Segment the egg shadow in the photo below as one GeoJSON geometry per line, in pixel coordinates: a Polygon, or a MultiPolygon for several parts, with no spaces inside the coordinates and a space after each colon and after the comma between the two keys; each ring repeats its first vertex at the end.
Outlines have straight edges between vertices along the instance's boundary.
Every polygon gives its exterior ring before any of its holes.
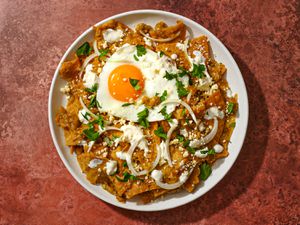
{"type": "Polygon", "coordinates": [[[263,92],[254,74],[243,60],[238,55],[233,53],[233,56],[237,63],[243,75],[247,89],[249,101],[249,119],[248,128],[244,144],[238,158],[233,166],[226,176],[212,189],[207,193],[196,200],[186,205],[165,211],[155,212],[137,212],[119,208],[109,205],[112,208],[116,211],[132,220],[136,220],[143,223],[158,224],[175,224],[190,223],[209,218],[219,211],[227,207],[236,199],[247,190],[247,188],[256,176],[262,164],[268,139],[269,131],[269,119],[268,110],[263,92]]]}

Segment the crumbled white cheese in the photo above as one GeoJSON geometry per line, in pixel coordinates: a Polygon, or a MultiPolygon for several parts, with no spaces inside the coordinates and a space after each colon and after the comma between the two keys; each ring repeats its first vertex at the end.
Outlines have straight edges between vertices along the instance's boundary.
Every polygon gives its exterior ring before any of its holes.
{"type": "Polygon", "coordinates": [[[189,156],[188,150],[187,152],[186,150],[183,154],[184,159],[185,158],[189,156]]]}
{"type": "Polygon", "coordinates": [[[122,160],[126,160],[126,158],[128,154],[125,152],[121,152],[120,151],[116,152],[117,159],[118,158],[122,160]]]}
{"type": "Polygon", "coordinates": [[[106,42],[111,43],[119,41],[124,35],[123,31],[118,29],[116,30],[110,29],[108,29],[103,32],[103,37],[106,42]]]}
{"type": "Polygon", "coordinates": [[[146,37],[142,38],[144,39],[146,45],[151,46],[152,46],[152,44],[151,40],[146,37]]]}
{"type": "Polygon", "coordinates": [[[61,88],[60,91],[65,94],[68,95],[66,94],[70,94],[68,93],[72,90],[71,89],[68,84],[66,85],[64,86],[66,87],[61,88]]]}
{"type": "Polygon", "coordinates": [[[211,77],[202,77],[204,78],[199,78],[198,80],[197,89],[201,91],[208,91],[210,90],[210,86],[213,82],[211,77]]]}
{"type": "Polygon", "coordinates": [[[205,127],[203,123],[200,123],[199,126],[199,131],[201,132],[205,130],[205,127]]]}
{"type": "Polygon", "coordinates": [[[80,109],[82,110],[79,110],[78,114],[78,118],[80,122],[84,124],[88,124],[89,123],[89,119],[92,118],[86,113],[88,112],[84,109],[80,109]]]}
{"type": "Polygon", "coordinates": [[[163,141],[158,145],[157,146],[157,147],[160,152],[160,158],[159,165],[162,165],[166,163],[168,159],[168,156],[166,147],[166,143],[163,141]]]}
{"type": "Polygon", "coordinates": [[[232,92],[229,88],[226,92],[226,96],[230,98],[234,97],[233,96],[232,92]]]}
{"type": "Polygon", "coordinates": [[[93,168],[95,168],[103,162],[101,159],[93,159],[89,162],[88,167],[93,168]]]}
{"type": "Polygon", "coordinates": [[[88,64],[86,67],[85,72],[83,79],[83,85],[87,88],[92,88],[94,84],[96,84],[98,82],[98,78],[97,74],[92,71],[93,67],[92,69],[93,65],[92,64],[88,64]]]}
{"type": "Polygon", "coordinates": [[[176,43],[176,47],[181,50],[184,51],[185,51],[185,45],[181,43],[176,43]]]}
{"type": "Polygon", "coordinates": [[[189,173],[187,171],[185,171],[180,175],[179,179],[180,183],[186,183],[184,182],[188,179],[189,173]]]}
{"type": "Polygon", "coordinates": [[[151,176],[154,180],[161,181],[163,177],[163,176],[162,172],[159,170],[154,170],[151,172],[151,176]]]}
{"type": "Polygon", "coordinates": [[[171,59],[175,60],[176,58],[177,60],[177,54],[172,54],[171,57],[171,59]]]}
{"type": "Polygon", "coordinates": [[[108,45],[106,41],[104,41],[102,45],[102,46],[104,49],[108,47],[108,45]]]}
{"type": "Polygon", "coordinates": [[[224,112],[219,110],[218,107],[214,106],[206,110],[204,118],[207,120],[213,119],[215,117],[219,117],[221,119],[225,118],[224,117],[224,112]]]}
{"type": "Polygon", "coordinates": [[[224,149],[222,145],[218,144],[214,145],[213,149],[214,149],[216,153],[221,153],[223,150],[224,149]]]}
{"type": "Polygon", "coordinates": [[[193,148],[196,148],[200,147],[202,142],[200,140],[196,139],[192,140],[191,139],[189,146],[193,148]]]}
{"type": "Polygon", "coordinates": [[[189,134],[188,133],[186,129],[181,129],[180,132],[180,134],[184,136],[186,138],[187,138],[189,134]]]}
{"type": "Polygon", "coordinates": [[[121,139],[123,141],[128,141],[126,142],[133,143],[138,142],[138,145],[136,146],[145,151],[145,155],[147,154],[149,150],[147,141],[144,137],[142,129],[137,126],[131,125],[124,125],[120,128],[123,132],[123,136],[122,134],[121,139]]]}
{"type": "Polygon", "coordinates": [[[193,58],[191,58],[191,60],[194,64],[198,65],[204,63],[205,59],[200,51],[193,51],[193,54],[196,56],[193,58]]]}
{"type": "Polygon", "coordinates": [[[204,151],[208,151],[208,149],[206,146],[204,149],[198,150],[195,152],[195,156],[201,158],[205,158],[207,155],[207,153],[204,153],[204,154],[200,152],[204,151]]]}
{"type": "Polygon", "coordinates": [[[107,162],[105,166],[107,175],[114,175],[112,174],[116,173],[117,169],[117,161],[111,160],[107,162]]]}

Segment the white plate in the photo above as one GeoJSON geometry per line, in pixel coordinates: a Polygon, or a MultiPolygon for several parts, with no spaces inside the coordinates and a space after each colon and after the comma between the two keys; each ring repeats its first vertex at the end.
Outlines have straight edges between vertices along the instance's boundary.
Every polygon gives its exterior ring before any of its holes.
{"type": "Polygon", "coordinates": [[[124,204],[117,201],[114,196],[104,190],[99,186],[92,185],[86,180],[85,176],[81,171],[75,156],[70,154],[69,148],[65,144],[63,130],[55,124],[55,115],[61,105],[65,105],[66,101],[65,96],[60,92],[60,88],[64,87],[66,82],[59,77],[59,69],[62,63],[67,59],[71,59],[74,55],[74,53],[79,46],[86,41],[92,41],[94,33],[92,27],[87,30],[75,40],[75,42],[71,45],[62,58],[55,72],[49,95],[49,104],[48,112],[50,129],[54,144],[64,164],[75,179],[87,190],[104,201],[119,207],[139,211],[157,211],[164,210],[180,206],[190,202],[198,198],[214,187],[225,175],[233,165],[242,147],[247,128],[248,118],[248,101],[246,89],[242,75],[237,65],[232,56],[227,49],[215,36],[202,26],[187,18],[179,15],[168,12],[155,10],[137,10],[116,15],[106,19],[96,24],[97,26],[106,22],[111,19],[115,19],[131,27],[139,23],[144,23],[153,25],[159,21],[164,21],[168,24],[175,24],[177,20],[181,20],[192,30],[194,37],[203,34],[208,36],[212,48],[217,60],[225,64],[227,68],[227,79],[233,92],[238,94],[239,111],[235,129],[234,129],[229,146],[229,157],[219,160],[214,164],[211,176],[204,182],[192,193],[188,193],[184,191],[172,194],[168,194],[167,196],[152,203],[144,205],[137,204],[137,201],[128,201],[124,204]]]}

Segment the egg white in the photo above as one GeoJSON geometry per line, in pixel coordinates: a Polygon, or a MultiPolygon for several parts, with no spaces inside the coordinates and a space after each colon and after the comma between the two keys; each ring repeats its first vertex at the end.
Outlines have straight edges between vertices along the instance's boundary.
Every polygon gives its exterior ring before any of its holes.
{"type": "MultiPolygon", "coordinates": [[[[178,71],[174,62],[166,56],[161,56],[157,53],[148,49],[145,55],[138,57],[139,61],[134,60],[134,55],[137,55],[136,46],[127,44],[126,44],[121,47],[109,58],[107,60],[99,77],[99,81],[97,95],[97,100],[101,107],[100,111],[109,113],[111,115],[135,122],[138,120],[137,113],[145,109],[145,105],[141,104],[141,98],[144,96],[153,97],[158,93],[160,97],[165,90],[167,91],[167,99],[179,99],[176,87],[176,79],[170,80],[163,78],[167,70],[170,73],[177,73],[178,71]],[[127,102],[118,101],[110,95],[108,84],[109,75],[115,68],[125,64],[130,64],[135,66],[140,69],[144,77],[144,88],[140,97],[136,100],[136,104],[123,107],[121,106],[127,102]]],[[[149,115],[147,119],[151,122],[163,120],[165,119],[159,111],[163,108],[159,105],[149,110],[149,115]]],[[[175,104],[167,105],[167,113],[170,113],[174,111],[176,106],[175,104]]],[[[186,86],[188,82],[188,77],[179,78],[186,86]]]]}

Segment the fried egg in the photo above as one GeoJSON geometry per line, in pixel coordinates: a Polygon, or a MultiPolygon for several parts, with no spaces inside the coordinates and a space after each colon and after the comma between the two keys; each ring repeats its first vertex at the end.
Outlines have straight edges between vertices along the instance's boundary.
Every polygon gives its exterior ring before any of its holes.
{"type": "MultiPolygon", "coordinates": [[[[137,46],[125,44],[116,51],[112,56],[108,58],[99,77],[99,81],[97,95],[97,100],[101,106],[100,111],[109,113],[111,115],[135,122],[138,120],[137,113],[145,109],[145,105],[142,104],[142,97],[146,96],[150,98],[156,95],[161,96],[165,90],[167,93],[166,100],[171,99],[179,99],[176,87],[176,80],[167,80],[164,76],[166,72],[173,73],[178,73],[175,62],[166,56],[147,49],[145,54],[139,57],[137,55],[137,46]],[[138,87],[134,87],[131,82],[133,80],[138,81],[138,87]],[[123,105],[130,102],[134,102],[134,104],[126,106],[123,105]]],[[[164,120],[163,115],[159,112],[162,107],[158,105],[149,110],[148,122],[164,120]]],[[[177,105],[171,104],[167,106],[167,113],[172,113],[177,105]]],[[[180,78],[185,86],[188,82],[188,77],[180,78]]]]}

